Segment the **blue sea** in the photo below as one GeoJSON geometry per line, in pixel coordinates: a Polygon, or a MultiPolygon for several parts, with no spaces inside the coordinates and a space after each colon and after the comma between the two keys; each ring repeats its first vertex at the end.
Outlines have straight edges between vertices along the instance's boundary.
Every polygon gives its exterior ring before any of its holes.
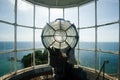
{"type": "MultiPolygon", "coordinates": [[[[103,53],[99,52],[97,54],[97,70],[98,68],[99,70],[102,65],[104,61],[105,60],[109,60],[109,62],[110,63],[106,64],[105,68],[105,72],[111,74],[117,74],[118,68],[118,54],[103,53]]],[[[14,57],[14,53],[7,53],[5,54],[0,54],[0,76],[2,76],[3,75],[11,72],[14,71],[14,61],[10,62],[9,59],[10,57],[14,57]]],[[[81,50],[79,51],[80,63],[83,67],[84,66],[92,68],[94,68],[95,59],[94,55],[95,57],[95,52],[93,51],[87,51],[81,50]]],[[[117,42],[99,42],[97,48],[98,46],[98,50],[110,51],[114,52],[118,52],[119,47],[119,43],[117,42]]],[[[2,52],[6,50],[14,50],[14,43],[12,42],[0,42],[0,52],[2,52]]],[[[82,42],[78,44],[81,49],[90,49],[94,50],[95,46],[95,43],[91,42],[82,42]]],[[[28,49],[33,47],[33,43],[31,42],[17,42],[17,49],[28,49]]],[[[24,55],[26,55],[30,53],[32,53],[32,51],[25,51],[21,52],[17,52],[17,59],[20,60],[21,60],[24,55]]],[[[17,68],[18,70],[24,68],[22,63],[21,62],[17,62],[17,68]]],[[[42,43],[38,42],[34,43],[36,44],[35,48],[39,48],[43,47],[42,43]]],[[[78,55],[78,51],[76,49],[75,52],[75,56],[77,60],[78,55]]]]}

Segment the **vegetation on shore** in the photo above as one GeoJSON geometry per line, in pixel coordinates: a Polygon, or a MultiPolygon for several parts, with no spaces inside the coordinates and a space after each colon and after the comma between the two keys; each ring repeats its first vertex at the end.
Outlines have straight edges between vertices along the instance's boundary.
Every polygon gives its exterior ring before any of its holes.
{"type": "MultiPolygon", "coordinates": [[[[48,62],[48,51],[46,49],[43,51],[39,50],[35,51],[35,63],[36,65],[45,64],[48,62]]],[[[29,66],[33,65],[33,53],[30,53],[30,54],[23,56],[22,60],[21,60],[25,68],[26,67],[31,67],[29,66]]]]}

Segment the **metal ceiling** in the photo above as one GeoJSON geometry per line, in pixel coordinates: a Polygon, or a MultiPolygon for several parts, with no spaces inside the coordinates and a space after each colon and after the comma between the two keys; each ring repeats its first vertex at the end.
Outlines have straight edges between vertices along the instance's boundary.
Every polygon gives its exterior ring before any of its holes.
{"type": "Polygon", "coordinates": [[[57,8],[65,8],[70,7],[79,6],[83,4],[85,4],[91,1],[95,1],[93,0],[25,0],[27,1],[37,5],[39,5],[52,8],[52,7],[57,8]]]}

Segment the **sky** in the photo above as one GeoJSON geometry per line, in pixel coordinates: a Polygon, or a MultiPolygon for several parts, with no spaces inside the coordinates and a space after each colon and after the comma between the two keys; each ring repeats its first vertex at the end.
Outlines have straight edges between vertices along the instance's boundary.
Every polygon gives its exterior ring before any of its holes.
{"type": "MultiPolygon", "coordinates": [[[[112,22],[118,21],[119,19],[119,0],[98,0],[97,2],[98,4],[97,9],[98,9],[97,13],[98,17],[97,23],[98,25],[107,23],[112,22]]],[[[28,3],[21,0],[18,0],[17,19],[17,24],[30,26],[31,28],[33,25],[33,5],[28,3]]],[[[93,2],[86,5],[84,5],[79,8],[79,27],[85,27],[94,26],[95,24],[95,13],[94,8],[95,10],[94,4],[95,6],[94,2],[93,2]]],[[[119,25],[117,24],[107,26],[98,28],[98,42],[118,42],[119,38],[119,25]]],[[[0,20],[7,21],[13,23],[14,23],[14,1],[16,0],[0,0],[0,20]]],[[[35,26],[41,28],[43,28],[48,22],[48,8],[40,6],[36,6],[36,13],[35,26]]],[[[0,41],[14,41],[14,26],[2,23],[0,23],[0,41]]],[[[33,41],[33,29],[29,28],[25,28],[21,27],[18,26],[17,31],[17,41],[33,41]]],[[[78,29],[78,8],[76,7],[72,7],[74,8],[67,8],[64,10],[65,12],[64,17],[65,15],[65,20],[69,20],[70,22],[75,24],[78,29]]],[[[95,40],[95,32],[94,28],[90,29],[84,29],[80,30],[79,34],[80,38],[79,40],[82,42],[94,42],[95,40]]],[[[63,10],[62,9],[52,8],[50,10],[50,20],[51,22],[58,18],[63,18],[63,10]]],[[[36,32],[35,39],[37,41],[41,41],[41,34],[42,30],[38,30],[38,29],[34,32],[36,32]]]]}

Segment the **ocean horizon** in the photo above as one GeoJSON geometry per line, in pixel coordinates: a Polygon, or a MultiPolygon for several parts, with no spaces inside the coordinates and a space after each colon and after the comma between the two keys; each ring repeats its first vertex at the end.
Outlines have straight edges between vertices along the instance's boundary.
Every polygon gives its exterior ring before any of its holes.
{"type": "MultiPolygon", "coordinates": [[[[101,69],[100,68],[102,65],[104,61],[105,60],[109,60],[109,62],[110,63],[106,64],[105,71],[106,73],[111,74],[117,74],[118,70],[118,54],[113,54],[107,53],[97,52],[97,69],[101,69]]],[[[14,57],[14,53],[7,53],[5,54],[0,54],[0,76],[2,76],[6,74],[11,72],[14,71],[14,61],[10,62],[9,59],[10,57],[14,57]],[[12,69],[10,72],[10,68],[12,68],[12,69]],[[10,65],[11,63],[11,67],[10,65]]],[[[79,53],[80,61],[80,65],[82,66],[91,67],[89,68],[94,68],[95,52],[93,51],[88,51],[80,50],[79,53]]],[[[118,53],[119,47],[119,43],[117,42],[98,42],[98,50],[111,51],[116,53],[117,51],[118,53]]],[[[2,52],[6,50],[14,50],[14,42],[10,41],[9,43],[8,41],[6,42],[0,41],[0,52],[2,52]]],[[[95,43],[93,42],[81,42],[80,41],[79,46],[81,49],[89,49],[94,50],[95,48],[95,43]]],[[[33,43],[31,42],[17,42],[17,49],[24,49],[24,48],[26,49],[33,48],[33,43]]],[[[17,52],[17,59],[20,60],[21,60],[23,56],[28,54],[33,52],[31,51],[25,51],[21,52],[17,52]]],[[[24,67],[22,63],[21,62],[17,62],[17,69],[20,70],[18,69],[23,69],[24,67]]],[[[40,47],[44,48],[41,42],[36,42],[35,45],[36,45],[35,48],[42,48],[40,47]]],[[[77,60],[78,54],[78,50],[75,50],[75,56],[77,60]]],[[[78,45],[76,46],[77,48],[78,46],[78,45]]]]}

